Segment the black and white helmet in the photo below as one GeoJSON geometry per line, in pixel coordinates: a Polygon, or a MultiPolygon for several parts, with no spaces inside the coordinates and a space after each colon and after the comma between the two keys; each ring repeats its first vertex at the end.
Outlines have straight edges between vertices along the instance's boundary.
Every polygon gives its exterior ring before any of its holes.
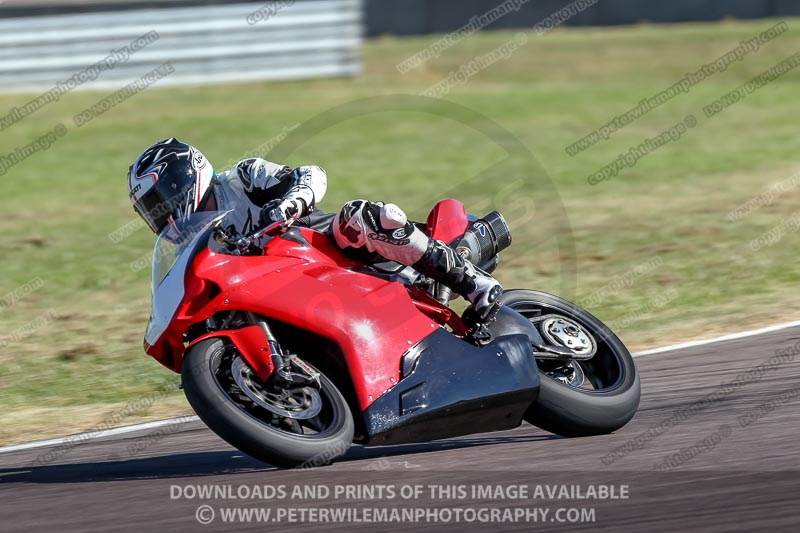
{"type": "Polygon", "coordinates": [[[164,227],[193,213],[203,206],[209,197],[215,174],[212,166],[199,150],[174,138],[170,138],[159,142],[148,148],[136,159],[129,169],[128,174],[129,195],[135,210],[145,221],[154,233],[160,233],[164,227]]]}

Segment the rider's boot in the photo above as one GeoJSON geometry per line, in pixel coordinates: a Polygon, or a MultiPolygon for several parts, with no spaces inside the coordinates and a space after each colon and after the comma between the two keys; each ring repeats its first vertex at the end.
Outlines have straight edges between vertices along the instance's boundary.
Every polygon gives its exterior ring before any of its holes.
{"type": "Polygon", "coordinates": [[[469,300],[472,304],[479,318],[484,318],[490,315],[495,308],[499,297],[503,292],[502,286],[490,275],[463,258],[452,248],[447,246],[444,242],[432,239],[425,253],[412,267],[419,272],[441,283],[469,300]]]}

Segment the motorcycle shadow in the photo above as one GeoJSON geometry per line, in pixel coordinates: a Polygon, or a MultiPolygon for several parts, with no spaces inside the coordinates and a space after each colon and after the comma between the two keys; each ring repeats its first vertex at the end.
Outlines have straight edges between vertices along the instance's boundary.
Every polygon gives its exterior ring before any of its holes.
{"type": "Polygon", "coordinates": [[[536,435],[495,435],[491,434],[419,443],[402,444],[382,446],[353,446],[344,457],[340,458],[337,463],[346,463],[356,461],[372,460],[382,458],[396,458],[404,455],[461,449],[482,446],[488,446],[501,444],[536,442],[564,438],[554,434],[536,435]]]}
{"type": "MultiPolygon", "coordinates": [[[[258,461],[236,450],[194,452],[136,458],[120,456],[109,450],[100,460],[64,463],[68,456],[63,457],[61,464],[35,464],[35,460],[17,467],[0,468],[0,486],[10,484],[61,484],[130,481],[227,476],[239,474],[272,472],[279,473],[291,473],[292,469],[283,469],[258,461]]],[[[380,462],[406,458],[420,453],[443,452],[474,447],[500,444],[533,442],[561,438],[554,435],[489,435],[483,436],[410,444],[370,447],[354,446],[331,467],[301,469],[324,471],[333,468],[340,470],[373,470],[382,468],[380,462]]],[[[408,465],[408,460],[399,462],[408,465]]]]}

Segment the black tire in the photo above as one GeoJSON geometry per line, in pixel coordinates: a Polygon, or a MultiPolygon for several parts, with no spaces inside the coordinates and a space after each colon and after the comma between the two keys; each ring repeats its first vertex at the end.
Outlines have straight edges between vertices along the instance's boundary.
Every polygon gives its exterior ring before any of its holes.
{"type": "Polygon", "coordinates": [[[182,367],[182,376],[184,391],[189,402],[202,421],[219,436],[238,449],[259,460],[281,467],[313,467],[325,465],[345,454],[353,441],[354,425],[352,415],[343,396],[328,378],[321,374],[320,392],[330,425],[317,434],[308,435],[294,434],[270,424],[260,415],[258,409],[265,415],[277,416],[257,406],[247,406],[246,401],[236,400],[219,377],[219,373],[236,352],[235,346],[225,340],[217,338],[199,342],[186,353],[182,367]]]}
{"type": "Polygon", "coordinates": [[[503,304],[524,315],[534,313],[537,308],[544,314],[558,314],[574,320],[587,329],[597,340],[598,348],[595,357],[579,365],[593,365],[593,371],[605,378],[608,383],[598,390],[587,390],[575,388],[557,381],[540,370],[541,384],[538,400],[528,409],[524,416],[526,421],[549,432],[570,437],[590,436],[610,433],[619,429],[632,419],[637,410],[640,400],[640,379],[631,354],[618,337],[599,320],[587,311],[559,297],[538,291],[520,289],[507,291],[500,297],[503,304]]]}

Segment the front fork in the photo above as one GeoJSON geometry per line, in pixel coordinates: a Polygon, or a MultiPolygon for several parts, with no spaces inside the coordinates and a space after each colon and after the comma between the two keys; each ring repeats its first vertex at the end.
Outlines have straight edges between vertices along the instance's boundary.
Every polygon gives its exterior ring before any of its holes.
{"type": "Polygon", "coordinates": [[[267,351],[276,372],[280,373],[285,367],[285,362],[283,356],[283,352],[272,331],[268,324],[265,320],[261,319],[260,320],[255,313],[249,312],[247,313],[250,324],[258,325],[262,330],[266,339],[267,351]]]}
{"type": "Polygon", "coordinates": [[[279,388],[300,385],[310,385],[320,388],[320,374],[296,355],[287,353],[282,349],[266,320],[259,317],[254,313],[247,312],[249,321],[262,329],[267,342],[268,355],[272,362],[274,369],[273,385],[279,388]]]}

